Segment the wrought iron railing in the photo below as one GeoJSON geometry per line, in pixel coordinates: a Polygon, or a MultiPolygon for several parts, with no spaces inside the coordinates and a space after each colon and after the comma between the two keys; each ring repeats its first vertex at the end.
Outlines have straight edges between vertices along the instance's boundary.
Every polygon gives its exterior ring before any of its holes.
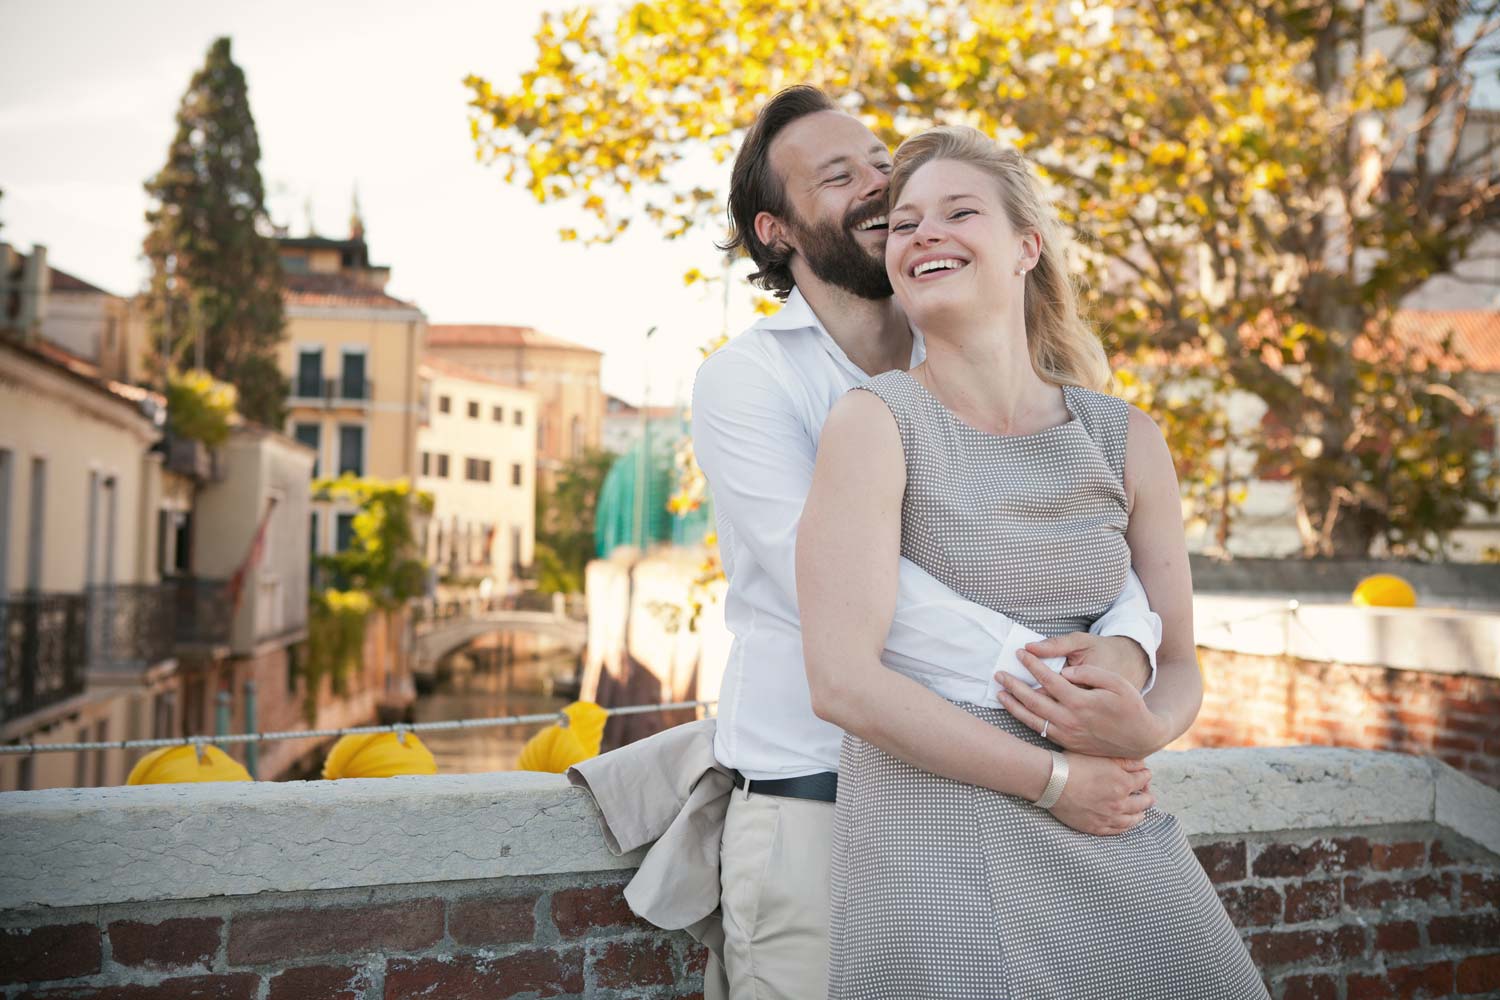
{"type": "Polygon", "coordinates": [[[227,581],[195,578],[182,578],[170,582],[174,592],[174,638],[179,646],[221,645],[229,643],[233,617],[233,610],[229,598],[227,581]]]}
{"type": "Polygon", "coordinates": [[[338,377],[315,377],[294,376],[290,381],[289,393],[292,400],[300,402],[319,401],[327,405],[336,402],[367,402],[373,398],[373,380],[349,373],[338,377]]]}
{"type": "Polygon", "coordinates": [[[83,594],[25,594],[0,601],[0,719],[13,719],[82,693],[85,684],[87,600],[83,594]]]}
{"type": "Polygon", "coordinates": [[[91,666],[116,669],[139,668],[168,659],[172,655],[175,636],[174,617],[176,594],[172,584],[132,584],[97,587],[90,591],[89,661],[91,666]]]}
{"type": "Polygon", "coordinates": [[[164,458],[164,466],[167,470],[202,481],[218,480],[222,478],[214,452],[201,442],[168,432],[159,446],[164,458]]]}

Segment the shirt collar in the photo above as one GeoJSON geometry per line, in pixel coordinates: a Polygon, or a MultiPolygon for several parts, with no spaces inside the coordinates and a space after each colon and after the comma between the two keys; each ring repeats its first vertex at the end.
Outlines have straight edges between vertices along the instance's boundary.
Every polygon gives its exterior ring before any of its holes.
{"type": "Polygon", "coordinates": [[[782,307],[775,313],[761,318],[754,325],[758,329],[779,331],[811,328],[826,333],[822,325],[801,293],[799,289],[794,286],[782,307]]]}
{"type": "MultiPolygon", "coordinates": [[[[817,336],[825,349],[837,363],[853,372],[863,381],[870,376],[853,363],[826,330],[799,289],[794,286],[783,306],[774,314],[762,318],[755,324],[755,328],[768,331],[784,331],[809,330],[817,336]]],[[[926,360],[925,341],[920,331],[912,327],[913,343],[910,367],[914,367],[926,360]]]]}

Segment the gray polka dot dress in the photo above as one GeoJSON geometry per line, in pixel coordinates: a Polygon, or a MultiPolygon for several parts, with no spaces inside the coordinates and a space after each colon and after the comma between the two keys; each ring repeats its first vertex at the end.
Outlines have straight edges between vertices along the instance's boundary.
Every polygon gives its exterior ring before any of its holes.
{"type": "MultiPolygon", "coordinates": [[[[850,735],[842,743],[832,865],[831,949],[828,996],[834,1000],[1087,1000],[1264,1000],[1269,994],[1175,818],[1156,809],[1126,835],[1101,837],[1078,833],[1024,799],[945,779],[915,768],[850,735]]],[[[1118,399],[1072,387],[1063,390],[1071,421],[1025,437],[989,435],[961,422],[906,372],[888,372],[861,386],[882,398],[897,419],[906,459],[907,485],[903,508],[902,553],[961,594],[1051,636],[1087,628],[1117,597],[1129,566],[1123,477],[1128,410],[1118,399]]],[[[1002,710],[962,704],[971,714],[1034,745],[1058,748],[1002,710]]]]}

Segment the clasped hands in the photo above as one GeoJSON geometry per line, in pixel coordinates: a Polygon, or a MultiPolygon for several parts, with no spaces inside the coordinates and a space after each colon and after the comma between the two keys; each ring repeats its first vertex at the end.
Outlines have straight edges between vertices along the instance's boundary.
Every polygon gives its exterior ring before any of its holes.
{"type": "Polygon", "coordinates": [[[1016,655],[1042,687],[1034,688],[1008,673],[995,674],[1002,687],[997,699],[1015,718],[1065,749],[1086,758],[1069,757],[1083,771],[1070,780],[1053,812],[1068,825],[1085,832],[1103,835],[1122,833],[1137,824],[1154,800],[1149,789],[1150,773],[1142,759],[1168,742],[1165,723],[1148,708],[1139,689],[1150,673],[1145,653],[1135,641],[1124,637],[1101,637],[1086,633],[1073,633],[1029,644],[1016,655]],[[1062,671],[1055,671],[1042,662],[1043,657],[1064,656],[1062,671]]]}

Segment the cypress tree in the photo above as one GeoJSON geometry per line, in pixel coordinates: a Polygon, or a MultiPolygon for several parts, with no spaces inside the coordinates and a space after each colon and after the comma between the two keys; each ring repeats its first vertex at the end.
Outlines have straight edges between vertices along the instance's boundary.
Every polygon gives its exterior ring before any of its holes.
{"type": "Polygon", "coordinates": [[[230,38],[217,38],[183,96],[177,115],[177,128],[163,168],[144,185],[155,203],[147,212],[149,230],[143,249],[152,266],[147,308],[156,340],[168,365],[202,367],[216,377],[237,385],[241,414],[274,428],[281,427],[286,389],[274,352],[283,335],[280,265],[266,209],[263,185],[258,166],[260,150],[243,72],[232,60],[230,38]]]}

